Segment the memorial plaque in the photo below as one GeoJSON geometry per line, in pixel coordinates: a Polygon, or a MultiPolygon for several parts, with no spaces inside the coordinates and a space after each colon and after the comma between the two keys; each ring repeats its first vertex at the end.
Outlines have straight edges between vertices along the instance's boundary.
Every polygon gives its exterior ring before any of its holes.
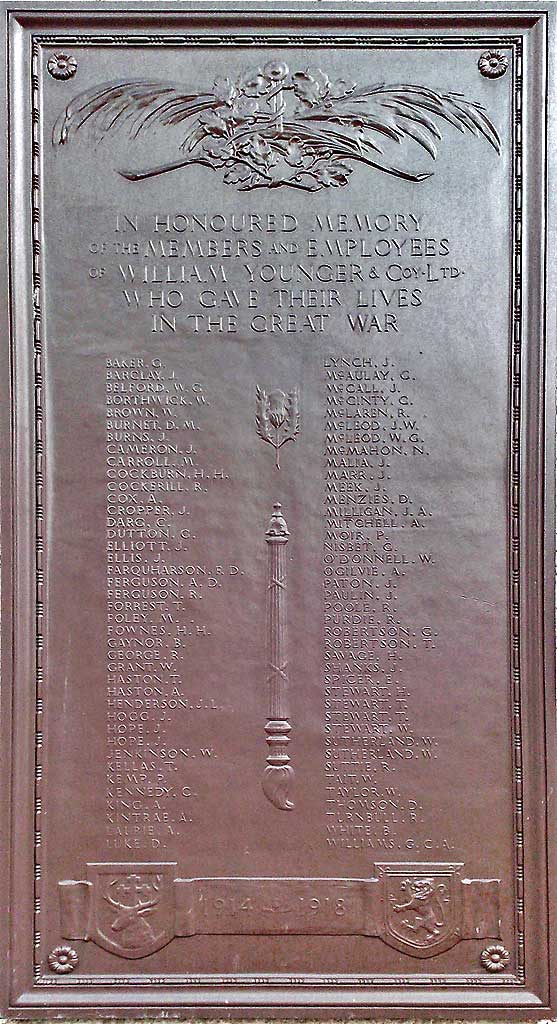
{"type": "Polygon", "coordinates": [[[415,1017],[541,1019],[556,1013],[550,951],[555,942],[554,483],[555,223],[548,220],[554,144],[548,113],[554,92],[552,4],[194,3],[22,3],[3,5],[8,57],[8,261],[2,383],[2,481],[2,653],[4,765],[3,982],[5,1011],[11,1016],[415,1017]]]}

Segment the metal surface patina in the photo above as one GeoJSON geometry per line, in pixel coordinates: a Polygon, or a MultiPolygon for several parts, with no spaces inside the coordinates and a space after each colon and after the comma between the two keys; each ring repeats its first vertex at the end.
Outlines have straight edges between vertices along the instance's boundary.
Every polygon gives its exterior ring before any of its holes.
{"type": "Polygon", "coordinates": [[[557,1014],[553,958],[555,947],[554,479],[555,231],[553,197],[554,8],[551,3],[166,3],[21,3],[2,5],[9,112],[2,390],[2,541],[3,846],[1,983],[4,1012],[14,1017],[330,1017],[540,1020],[557,1014]]]}

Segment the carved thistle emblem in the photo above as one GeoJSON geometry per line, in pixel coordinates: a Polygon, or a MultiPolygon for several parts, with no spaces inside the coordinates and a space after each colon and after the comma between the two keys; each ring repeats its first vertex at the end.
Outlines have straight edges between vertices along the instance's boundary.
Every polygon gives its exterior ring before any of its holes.
{"type": "Polygon", "coordinates": [[[157,864],[90,864],[87,869],[92,883],[90,924],[89,928],[90,936],[98,945],[118,955],[130,958],[138,958],[146,956],[165,946],[174,937],[174,897],[172,869],[175,865],[157,864]]]}
{"type": "Polygon", "coordinates": [[[349,77],[333,80],[319,67],[292,70],[284,61],[271,61],[235,77],[217,77],[212,86],[200,91],[169,83],[139,80],[105,83],[80,94],[68,104],[53,128],[54,145],[67,144],[82,127],[92,128],[97,136],[124,129],[132,139],[151,130],[184,124],[184,133],[175,158],[164,164],[141,169],[119,169],[121,176],[136,181],[195,164],[221,172],[224,183],[245,190],[286,186],[310,192],[345,186],[357,163],[416,183],[431,176],[431,172],[418,172],[390,161],[388,149],[404,141],[414,143],[434,160],[437,154],[436,143],[442,139],[440,124],[484,138],[499,153],[500,137],[481,104],[454,92],[442,93],[416,84],[360,84],[349,77]]]}
{"type": "Polygon", "coordinates": [[[298,394],[296,388],[288,394],[279,389],[274,389],[268,393],[259,387],[256,388],[256,426],[259,437],[273,446],[275,450],[275,468],[280,469],[279,451],[284,444],[295,439],[299,431],[300,419],[298,403],[298,394]]]}

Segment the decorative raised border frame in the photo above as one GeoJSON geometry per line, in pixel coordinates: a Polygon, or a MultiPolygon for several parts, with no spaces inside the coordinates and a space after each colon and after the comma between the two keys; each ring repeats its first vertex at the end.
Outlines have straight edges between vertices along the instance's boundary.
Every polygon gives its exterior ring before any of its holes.
{"type": "MultiPolygon", "coordinates": [[[[470,46],[511,48],[512,100],[512,206],[511,222],[513,262],[511,273],[511,293],[514,297],[510,329],[512,370],[510,386],[512,412],[510,464],[510,508],[511,589],[513,720],[512,744],[514,777],[515,909],[517,973],[486,977],[481,975],[441,975],[434,980],[438,984],[442,976],[444,985],[477,984],[477,977],[482,976],[486,985],[509,986],[524,983],[525,971],[522,758],[522,737],[520,687],[520,628],[519,555],[520,533],[519,491],[520,449],[520,350],[522,330],[521,275],[522,241],[522,150],[518,140],[522,130],[522,38],[513,36],[487,39],[444,37],[336,37],[287,36],[265,35],[252,37],[253,46],[341,48],[383,49],[392,46],[416,49],[428,47],[465,49],[470,46]]],[[[132,42],[136,46],[246,46],[245,36],[170,35],[160,36],[106,36],[38,35],[33,37],[32,76],[33,147],[32,151],[33,247],[33,273],[36,425],[36,523],[37,693],[35,771],[35,809],[36,813],[34,902],[35,908],[35,952],[40,948],[41,864],[41,808],[43,687],[44,674],[42,621],[44,572],[43,563],[44,480],[42,344],[41,339],[41,251],[40,204],[41,182],[40,64],[41,44],[63,47],[122,46],[132,42]]],[[[40,958],[36,955],[34,965],[35,983],[53,985],[53,976],[42,972],[40,958]]],[[[375,977],[354,975],[354,983],[377,984],[375,977]]],[[[85,980],[76,974],[69,983],[78,986],[85,980]]],[[[401,985],[401,976],[387,976],[394,985],[401,985]]],[[[417,985],[432,984],[428,976],[416,980],[417,985]]],[[[121,984],[120,976],[114,975],[110,984],[121,984]]],[[[265,984],[259,975],[254,983],[265,984]]]]}
{"type": "MultiPolygon", "coordinates": [[[[371,48],[382,47],[498,46],[512,49],[513,128],[512,139],[512,305],[510,322],[512,355],[510,389],[512,408],[510,428],[509,511],[511,658],[513,710],[513,749],[515,832],[515,898],[517,975],[487,979],[485,975],[409,977],[337,975],[325,978],[315,975],[284,979],[279,975],[259,976],[178,976],[154,978],[86,976],[87,986],[114,984],[152,987],[156,985],[275,986],[287,980],[294,989],[306,985],[427,986],[490,988],[523,985],[525,974],[522,740],[520,676],[520,591],[521,505],[520,482],[521,428],[521,355],[523,298],[522,293],[522,112],[524,99],[522,73],[522,35],[428,37],[404,36],[291,36],[265,35],[251,36],[248,43],[245,35],[187,35],[166,33],[161,36],[33,35],[32,92],[32,133],[33,329],[35,404],[35,489],[36,511],[35,553],[36,577],[35,601],[37,634],[36,654],[35,783],[35,949],[40,944],[41,856],[41,805],[43,684],[44,678],[42,621],[44,610],[43,530],[44,506],[43,396],[41,318],[40,177],[40,81],[38,60],[42,43],[68,46],[159,45],[258,46],[371,48]]],[[[35,962],[35,983],[51,986],[63,982],[40,974],[40,964],[35,962]]],[[[39,1000],[20,1004],[39,1007],[46,1005],[39,1000]]],[[[508,1006],[520,1007],[520,1000],[508,1006]]]]}

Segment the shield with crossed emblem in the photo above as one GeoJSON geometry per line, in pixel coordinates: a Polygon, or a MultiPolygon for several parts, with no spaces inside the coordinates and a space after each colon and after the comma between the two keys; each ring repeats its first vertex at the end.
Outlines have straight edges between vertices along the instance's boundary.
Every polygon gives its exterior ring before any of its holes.
{"type": "Polygon", "coordinates": [[[381,898],[382,907],[381,936],[386,943],[403,952],[416,957],[430,957],[448,949],[459,941],[461,924],[461,883],[458,873],[463,864],[402,863],[376,864],[382,887],[381,898]]]}
{"type": "Polygon", "coordinates": [[[175,909],[173,879],[175,863],[123,863],[103,864],[88,864],[88,877],[92,884],[92,894],[88,932],[91,939],[106,950],[128,958],[139,958],[147,956],[165,946],[175,935],[175,909]]]}

